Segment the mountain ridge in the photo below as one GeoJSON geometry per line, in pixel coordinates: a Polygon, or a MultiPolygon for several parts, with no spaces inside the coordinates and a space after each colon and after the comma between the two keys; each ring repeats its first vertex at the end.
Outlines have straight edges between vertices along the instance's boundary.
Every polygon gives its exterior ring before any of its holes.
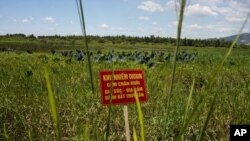
{"type": "MultiPolygon", "coordinates": [[[[238,46],[240,44],[250,45],[250,33],[244,33],[240,34],[239,40],[237,42],[238,46]]],[[[229,36],[218,38],[217,39],[228,41],[233,41],[237,35],[232,35],[230,36],[229,36]]]]}

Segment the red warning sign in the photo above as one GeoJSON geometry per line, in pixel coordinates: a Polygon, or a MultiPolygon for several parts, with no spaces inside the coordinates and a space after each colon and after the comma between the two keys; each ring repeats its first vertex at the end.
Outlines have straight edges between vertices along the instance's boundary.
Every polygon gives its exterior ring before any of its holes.
{"type": "Polygon", "coordinates": [[[102,70],[104,71],[100,71],[100,77],[101,97],[101,101],[103,105],[107,105],[111,103],[112,104],[122,104],[135,103],[134,92],[135,89],[137,93],[139,98],[139,102],[143,102],[147,101],[146,89],[145,87],[144,74],[142,70],[115,70],[113,76],[112,75],[112,70],[102,70]],[[111,100],[109,99],[111,92],[112,91],[112,93],[111,100]],[[112,82],[112,78],[113,80],[113,84],[111,84],[112,82]],[[113,90],[112,90],[112,86],[113,86],[113,90]]]}

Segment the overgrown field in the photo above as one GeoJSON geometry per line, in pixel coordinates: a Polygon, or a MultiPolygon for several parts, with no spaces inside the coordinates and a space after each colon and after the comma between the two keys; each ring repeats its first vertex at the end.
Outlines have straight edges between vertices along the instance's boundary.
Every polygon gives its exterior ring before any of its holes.
{"type": "MultiPolygon", "coordinates": [[[[100,103],[99,76],[99,70],[112,68],[112,64],[107,62],[92,62],[94,80],[95,84],[95,94],[91,94],[90,77],[89,77],[87,61],[78,60],[63,56],[58,53],[53,54],[45,53],[29,53],[1,52],[0,58],[0,140],[52,140],[55,136],[44,74],[44,66],[48,68],[53,89],[56,96],[57,107],[59,115],[61,134],[63,140],[79,140],[83,138],[85,125],[89,125],[89,132],[90,140],[101,140],[105,137],[108,115],[108,107],[103,107],[100,103]]],[[[193,61],[178,61],[177,64],[173,95],[171,96],[170,111],[166,115],[166,100],[169,90],[172,66],[171,61],[155,62],[155,66],[149,68],[147,64],[141,64],[135,61],[114,62],[114,69],[143,69],[145,73],[148,96],[148,102],[141,104],[144,118],[145,134],[146,141],[165,140],[172,140],[177,136],[183,123],[183,117],[192,83],[195,77],[195,86],[188,115],[201,95],[210,78],[214,72],[216,67],[221,61],[227,48],[194,48],[199,53],[193,61]]],[[[205,135],[205,140],[229,140],[229,124],[250,124],[250,114],[249,110],[250,104],[250,50],[236,48],[225,64],[210,92],[189,125],[184,137],[187,140],[196,140],[207,116],[211,101],[211,95],[217,94],[215,109],[210,119],[205,135]]],[[[125,136],[123,110],[123,106],[112,106],[110,140],[125,140],[125,136]]],[[[136,127],[137,133],[139,133],[139,124],[135,105],[129,105],[129,117],[130,127],[136,127]]],[[[187,50],[184,47],[180,50],[187,50]]]]}

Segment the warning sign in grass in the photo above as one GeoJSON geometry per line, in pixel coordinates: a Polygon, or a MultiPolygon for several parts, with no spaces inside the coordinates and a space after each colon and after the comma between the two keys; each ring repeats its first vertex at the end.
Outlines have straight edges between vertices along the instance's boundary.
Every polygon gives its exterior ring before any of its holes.
{"type": "Polygon", "coordinates": [[[112,70],[103,70],[105,71],[100,71],[100,77],[101,97],[101,101],[103,105],[107,105],[111,102],[111,104],[122,104],[135,103],[134,92],[135,89],[137,93],[141,102],[143,102],[147,100],[146,90],[145,85],[144,74],[142,70],[115,70],[113,76],[112,75],[112,70]],[[111,97],[111,100],[109,98],[111,97]],[[113,84],[112,83],[113,80],[113,84]],[[113,89],[112,88],[113,85],[113,89]]]}

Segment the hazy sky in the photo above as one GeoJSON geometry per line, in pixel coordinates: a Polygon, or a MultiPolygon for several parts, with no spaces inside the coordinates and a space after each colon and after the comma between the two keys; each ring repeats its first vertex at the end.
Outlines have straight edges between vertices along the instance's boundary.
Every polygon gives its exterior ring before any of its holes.
{"type": "MultiPolygon", "coordinates": [[[[177,16],[175,8],[175,5],[179,5],[178,1],[170,0],[83,0],[83,4],[86,23],[86,28],[87,34],[96,35],[122,35],[120,34],[135,36],[147,36],[151,35],[160,36],[175,37],[176,35],[177,16]]],[[[41,35],[52,35],[56,34],[65,35],[81,34],[81,30],[79,22],[79,18],[75,0],[0,0],[0,33],[1,35],[9,33],[19,33],[41,35]]],[[[229,35],[236,34],[250,9],[250,0],[187,0],[188,4],[186,8],[184,20],[184,25],[182,37],[195,38],[206,38],[227,36],[229,35]]],[[[250,32],[250,21],[249,21],[244,31],[245,32],[250,32]]]]}

